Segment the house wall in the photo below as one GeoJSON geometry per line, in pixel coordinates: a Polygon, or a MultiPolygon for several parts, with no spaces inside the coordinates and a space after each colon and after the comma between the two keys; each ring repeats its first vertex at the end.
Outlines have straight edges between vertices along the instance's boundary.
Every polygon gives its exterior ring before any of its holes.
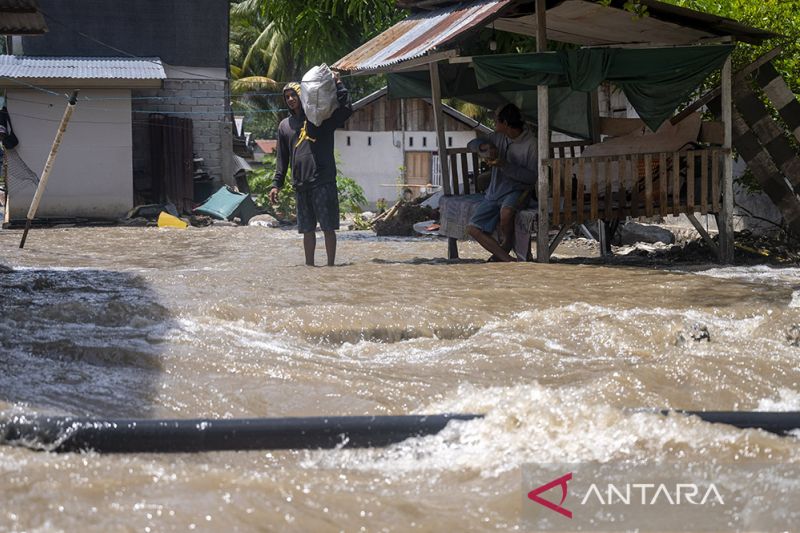
{"type": "MultiPolygon", "coordinates": [[[[228,114],[227,94],[229,85],[222,72],[214,79],[187,76],[170,78],[164,81],[162,89],[133,90],[133,172],[137,191],[147,191],[151,185],[150,139],[148,123],[149,115],[153,113],[170,113],[182,118],[190,118],[193,123],[193,150],[196,156],[204,159],[203,166],[218,184],[234,184],[231,171],[233,125],[228,114]]],[[[181,74],[168,68],[168,73],[177,76],[181,74]]]]}
{"type": "Polygon", "coordinates": [[[160,57],[166,64],[227,69],[229,1],[224,0],[39,0],[38,4],[47,15],[48,31],[45,35],[21,37],[22,51],[14,50],[15,54],[62,57],[67,56],[103,57],[132,55],[143,57],[160,57]],[[89,35],[92,39],[80,35],[89,35]]]}
{"type": "MultiPolygon", "coordinates": [[[[435,129],[432,107],[425,99],[403,99],[403,107],[405,114],[405,124],[400,124],[401,108],[401,100],[393,99],[383,96],[357,110],[356,110],[346,123],[344,129],[352,131],[398,131],[404,129],[408,131],[434,131],[435,129]]],[[[468,125],[445,114],[444,119],[446,131],[473,131],[468,125]]]]}
{"type": "MultiPolygon", "coordinates": [[[[60,145],[47,186],[37,213],[37,217],[80,217],[117,218],[122,216],[133,206],[132,141],[130,90],[82,90],[80,97],[101,98],[105,100],[92,102],[78,102],[60,145]]],[[[16,152],[35,175],[36,180],[24,179],[24,174],[10,166],[9,195],[9,216],[13,219],[25,219],[36,188],[36,181],[41,174],[66,106],[66,98],[28,89],[9,89],[7,93],[8,107],[15,131],[20,141],[16,152]]],[[[55,89],[52,92],[63,94],[68,91],[55,89]]]]}
{"type": "MultiPolygon", "coordinates": [[[[392,202],[398,198],[402,192],[402,188],[396,186],[404,165],[403,135],[402,131],[359,131],[337,130],[335,134],[335,147],[340,159],[340,170],[344,175],[354,179],[363,188],[368,201],[373,205],[380,197],[392,202]]],[[[436,151],[436,133],[431,131],[405,131],[405,151],[436,151]]],[[[446,136],[449,147],[462,147],[475,137],[475,131],[447,131],[446,136]]]]}

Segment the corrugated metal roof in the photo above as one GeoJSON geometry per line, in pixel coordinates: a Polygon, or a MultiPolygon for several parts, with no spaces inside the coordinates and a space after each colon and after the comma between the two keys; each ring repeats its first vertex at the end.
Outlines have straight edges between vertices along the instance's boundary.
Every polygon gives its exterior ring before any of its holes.
{"type": "Polygon", "coordinates": [[[245,159],[234,153],[232,154],[233,172],[234,175],[241,171],[249,172],[254,171],[252,167],[245,159]]]}
{"type": "Polygon", "coordinates": [[[20,35],[41,34],[47,31],[47,26],[42,15],[38,10],[38,4],[36,0],[0,0],[0,34],[7,35],[20,35]]]}
{"type": "Polygon", "coordinates": [[[338,61],[331,67],[345,71],[355,71],[374,70],[421,56],[462,36],[466,31],[483,26],[498,16],[501,10],[511,4],[514,0],[482,0],[473,2],[465,2],[449,8],[429,13],[421,13],[413,15],[400,22],[338,61]]]}
{"type": "Polygon", "coordinates": [[[47,31],[47,26],[41,14],[37,13],[28,13],[6,12],[0,9],[0,34],[5,35],[24,35],[41,34],[47,31]]]}
{"type": "Polygon", "coordinates": [[[0,77],[19,79],[47,79],[51,78],[60,79],[115,79],[138,80],[158,80],[166,78],[166,74],[159,58],[97,58],[75,57],[38,57],[3,55],[0,59],[0,77]]]}
{"type": "MultiPolygon", "coordinates": [[[[650,16],[637,19],[622,9],[623,0],[611,0],[611,7],[604,7],[592,0],[549,0],[548,5],[548,38],[563,42],[593,46],[637,43],[668,44],[695,44],[715,37],[730,36],[749,43],[758,44],[776,34],[740,24],[732,20],[666,4],[657,0],[640,0],[649,7],[650,16]]],[[[446,0],[424,0],[416,2],[409,0],[403,2],[403,7],[428,8],[433,10],[417,12],[371,40],[335,63],[332,68],[354,72],[382,69],[389,70],[393,65],[421,57],[434,50],[449,47],[466,38],[472,31],[493,23],[497,29],[532,36],[536,34],[535,4],[528,0],[480,0],[441,7],[446,0]]]]}
{"type": "Polygon", "coordinates": [[[0,11],[25,11],[36,12],[38,9],[38,4],[37,0],[0,0],[0,11]]]}

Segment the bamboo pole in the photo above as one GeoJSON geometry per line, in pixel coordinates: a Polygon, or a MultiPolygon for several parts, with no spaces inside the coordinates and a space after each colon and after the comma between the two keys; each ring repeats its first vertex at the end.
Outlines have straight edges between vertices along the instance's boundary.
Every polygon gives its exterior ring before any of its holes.
{"type": "Polygon", "coordinates": [[[70,98],[54,140],[47,160],[42,172],[38,185],[27,214],[26,225],[18,248],[23,249],[31,225],[37,211],[51,172],[53,164],[69,121],[74,111],[79,90],[74,90],[70,98]]]}

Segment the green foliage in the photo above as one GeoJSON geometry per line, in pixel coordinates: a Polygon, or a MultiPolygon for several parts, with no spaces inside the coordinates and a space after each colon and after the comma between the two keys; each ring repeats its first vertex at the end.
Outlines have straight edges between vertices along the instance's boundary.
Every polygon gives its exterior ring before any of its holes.
{"type": "Polygon", "coordinates": [[[372,224],[362,213],[356,213],[353,220],[353,225],[356,230],[368,230],[372,229],[372,224]]]}
{"type": "MultiPolygon", "coordinates": [[[[271,188],[275,171],[275,156],[264,156],[263,167],[251,173],[248,179],[248,184],[252,194],[256,195],[256,204],[277,218],[284,220],[296,220],[296,200],[291,178],[291,169],[288,169],[284,185],[279,191],[277,205],[270,204],[268,195],[271,188]]],[[[361,213],[363,205],[367,203],[363,189],[351,178],[344,176],[338,169],[336,179],[341,214],[352,213],[361,213]]]]}
{"type": "Polygon", "coordinates": [[[773,63],[778,71],[782,74],[795,94],[800,93],[800,11],[797,1],[775,0],[754,1],[750,0],[664,0],[669,3],[719,16],[730,18],[747,25],[773,32],[781,36],[770,40],[761,46],[745,45],[738,46],[733,56],[734,71],[744,66],[778,45],[783,46],[783,51],[773,63]]]}
{"type": "Polygon", "coordinates": [[[364,195],[363,188],[353,179],[337,173],[337,187],[341,214],[350,213],[361,213],[362,207],[367,201],[364,195]]]}
{"type": "Polygon", "coordinates": [[[274,22],[290,36],[296,51],[312,64],[334,61],[381,32],[402,18],[406,12],[397,8],[393,0],[293,0],[261,0],[260,5],[262,14],[274,22]]]}
{"type": "Polygon", "coordinates": [[[264,166],[251,173],[248,178],[248,184],[252,194],[256,195],[256,204],[273,216],[282,220],[294,220],[296,217],[296,203],[294,191],[291,181],[290,169],[284,184],[278,194],[278,202],[274,206],[270,203],[268,195],[271,189],[275,170],[275,156],[265,156],[263,162],[264,166]]]}

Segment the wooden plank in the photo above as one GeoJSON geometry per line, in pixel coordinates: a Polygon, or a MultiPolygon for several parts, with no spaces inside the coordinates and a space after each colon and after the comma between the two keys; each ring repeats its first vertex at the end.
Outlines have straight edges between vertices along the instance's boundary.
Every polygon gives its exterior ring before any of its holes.
{"type": "Polygon", "coordinates": [[[576,219],[579,224],[582,224],[584,220],[584,204],[585,188],[584,184],[585,172],[585,159],[581,158],[578,161],[578,165],[576,187],[576,219]]]}
{"type": "Polygon", "coordinates": [[[693,213],[687,213],[686,216],[690,221],[706,243],[719,258],[720,254],[719,248],[716,243],[712,240],[710,236],[706,230],[699,222],[696,218],[693,213]]]}
{"type": "Polygon", "coordinates": [[[720,212],[719,238],[720,246],[720,261],[724,263],[734,263],[734,238],[733,215],[734,204],[733,193],[733,171],[732,148],[733,137],[732,132],[733,116],[732,93],[732,61],[729,55],[723,66],[721,77],[721,97],[722,119],[724,126],[724,139],[723,148],[725,152],[723,164],[722,189],[722,204],[720,212]]]}
{"type": "Polygon", "coordinates": [[[667,216],[667,204],[668,200],[667,198],[668,186],[667,163],[667,154],[664,152],[660,153],[659,166],[659,196],[660,216],[667,216]]]}
{"type": "Polygon", "coordinates": [[[553,176],[552,174],[553,190],[552,220],[554,225],[560,224],[560,212],[561,208],[560,199],[560,193],[561,173],[562,159],[557,158],[552,161],[553,176]]]}
{"type": "Polygon", "coordinates": [[[563,213],[564,211],[563,223],[568,224],[572,222],[572,190],[573,160],[569,158],[565,161],[564,170],[564,179],[563,186],[564,206],[563,213]]]}
{"type": "Polygon", "coordinates": [[[591,158],[591,166],[592,170],[591,175],[591,191],[590,195],[591,215],[591,220],[598,220],[598,185],[599,181],[598,168],[598,162],[597,158],[591,158]]]}
{"type": "Polygon", "coordinates": [[[441,97],[441,88],[439,74],[439,67],[437,62],[430,62],[429,69],[431,85],[431,99],[434,118],[435,129],[437,133],[439,159],[441,167],[441,174],[443,182],[444,195],[451,195],[450,184],[448,178],[450,175],[446,151],[447,151],[444,127],[444,118],[441,97]]]}
{"type": "Polygon", "coordinates": [[[605,208],[605,220],[611,220],[613,215],[612,210],[613,205],[612,190],[612,162],[611,158],[605,158],[605,170],[604,174],[605,186],[605,194],[604,198],[605,208]]]}
{"type": "Polygon", "coordinates": [[[695,170],[695,161],[696,151],[687,151],[686,156],[687,161],[686,184],[686,213],[695,213],[695,208],[694,182],[695,170]]]}
{"type": "Polygon", "coordinates": [[[633,154],[630,159],[630,193],[630,214],[634,217],[639,217],[639,204],[640,200],[639,187],[639,155],[633,154]]]}
{"type": "Polygon", "coordinates": [[[679,152],[674,152],[672,156],[673,160],[673,168],[672,201],[673,215],[677,217],[680,213],[679,209],[680,205],[680,176],[681,156],[679,152]]]}
{"type": "Polygon", "coordinates": [[[462,153],[460,156],[461,163],[462,181],[465,196],[471,193],[469,180],[468,161],[468,154],[462,153]]]}
{"type": "Polygon", "coordinates": [[[712,210],[714,213],[718,213],[720,208],[720,187],[719,189],[720,181],[720,158],[721,152],[718,150],[711,150],[712,157],[711,182],[711,200],[712,210]]]}
{"type": "Polygon", "coordinates": [[[456,195],[460,195],[458,175],[457,156],[456,154],[451,154],[449,157],[450,161],[449,168],[451,172],[452,194],[456,195]]]}
{"type": "Polygon", "coordinates": [[[601,117],[599,127],[601,134],[613,137],[626,135],[644,127],[645,127],[644,122],[638,118],[621,118],[601,117]]]}
{"type": "Polygon", "coordinates": [[[700,213],[704,215],[708,214],[708,150],[701,150],[701,180],[700,203],[700,213]]]}
{"type": "Polygon", "coordinates": [[[653,162],[652,154],[646,154],[644,157],[645,185],[645,215],[649,217],[653,215],[653,191],[652,168],[652,160],[653,162]]]}
{"type": "Polygon", "coordinates": [[[698,142],[716,145],[722,145],[724,141],[724,125],[718,121],[705,121],[701,123],[701,129],[698,138],[698,142]]]}
{"type": "MultiPolygon", "coordinates": [[[[537,187],[537,196],[539,200],[538,213],[537,248],[537,261],[541,263],[548,263],[550,259],[549,245],[548,202],[548,186],[547,171],[540,161],[539,168],[539,177],[537,187]]],[[[537,88],[537,101],[538,117],[537,140],[538,154],[550,154],[550,148],[549,87],[540,84],[537,88]]],[[[547,48],[546,0],[536,0],[536,51],[545,52],[547,48]]],[[[553,211],[557,212],[558,208],[554,205],[553,211]]]]}

